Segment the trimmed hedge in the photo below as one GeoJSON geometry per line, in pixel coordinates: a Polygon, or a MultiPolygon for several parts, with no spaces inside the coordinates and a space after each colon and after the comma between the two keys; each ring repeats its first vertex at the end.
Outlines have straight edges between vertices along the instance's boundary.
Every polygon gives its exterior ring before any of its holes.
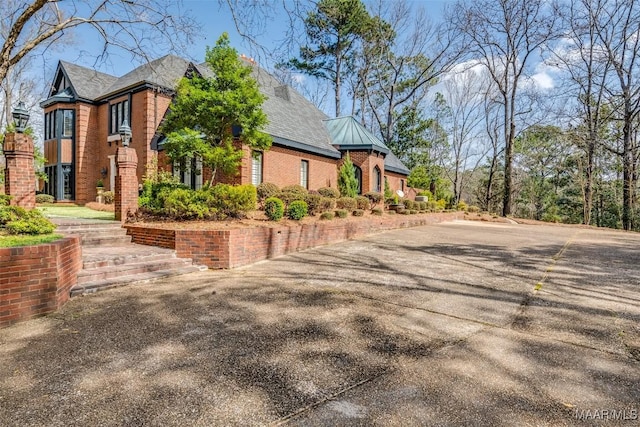
{"type": "Polygon", "coordinates": [[[340,209],[344,209],[348,211],[352,211],[358,208],[357,200],[355,198],[347,197],[340,197],[336,202],[336,206],[340,209]]]}
{"type": "Polygon", "coordinates": [[[39,204],[44,203],[54,203],[55,199],[54,196],[47,194],[37,194],[35,197],[35,202],[39,204]]]}
{"type": "Polygon", "coordinates": [[[340,194],[338,189],[330,187],[323,187],[319,189],[318,190],[318,191],[322,196],[334,199],[340,198],[340,194]]]}
{"type": "Polygon", "coordinates": [[[265,206],[265,213],[268,219],[274,221],[279,221],[284,215],[284,202],[280,199],[276,197],[271,197],[266,199],[264,204],[265,206]]]}
{"type": "Polygon", "coordinates": [[[293,220],[299,220],[307,216],[308,208],[307,203],[302,200],[295,200],[288,205],[287,212],[287,217],[293,220]]]}

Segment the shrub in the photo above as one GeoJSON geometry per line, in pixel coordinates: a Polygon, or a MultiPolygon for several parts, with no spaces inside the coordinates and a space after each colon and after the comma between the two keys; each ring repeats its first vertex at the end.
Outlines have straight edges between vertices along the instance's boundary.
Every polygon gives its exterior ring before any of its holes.
{"type": "Polygon", "coordinates": [[[255,209],[257,196],[255,187],[249,184],[245,185],[240,185],[234,186],[226,184],[216,184],[215,186],[207,188],[201,191],[209,192],[210,198],[208,204],[215,209],[218,215],[222,214],[222,216],[238,218],[243,217],[246,213],[255,209]]]}
{"type": "Polygon", "coordinates": [[[419,203],[412,200],[407,199],[403,199],[402,202],[407,210],[416,209],[416,204],[419,203]]]}
{"type": "Polygon", "coordinates": [[[467,206],[466,202],[463,201],[459,201],[457,205],[457,210],[461,211],[465,211],[467,210],[467,206]]]}
{"type": "Polygon", "coordinates": [[[360,209],[357,209],[352,212],[353,217],[354,216],[359,217],[364,216],[364,210],[360,209]]]}
{"type": "Polygon", "coordinates": [[[23,218],[27,216],[27,212],[24,208],[17,206],[0,206],[0,226],[5,225],[10,222],[18,220],[23,218]]]}
{"type": "Polygon", "coordinates": [[[397,213],[400,213],[398,214],[408,215],[410,214],[410,210],[406,209],[404,210],[403,210],[397,213]]]}
{"type": "Polygon", "coordinates": [[[323,187],[317,190],[324,197],[336,199],[340,197],[340,194],[338,190],[334,188],[330,187],[323,187]]]}
{"type": "Polygon", "coordinates": [[[433,201],[428,201],[427,204],[428,207],[427,208],[430,212],[434,212],[437,211],[438,207],[438,206],[437,202],[433,201]]]}
{"type": "Polygon", "coordinates": [[[332,212],[324,212],[320,215],[320,219],[323,220],[332,220],[334,217],[334,213],[332,212]]]}
{"type": "Polygon", "coordinates": [[[38,203],[54,203],[55,200],[53,196],[46,194],[37,194],[35,197],[35,202],[38,203]]]}
{"type": "Polygon", "coordinates": [[[335,216],[339,218],[346,218],[348,215],[348,211],[343,209],[337,209],[335,212],[335,216]]]}
{"type": "Polygon", "coordinates": [[[8,195],[0,194],[0,206],[8,206],[12,196],[8,195]]]}
{"type": "Polygon", "coordinates": [[[413,209],[409,210],[409,213],[412,214],[417,214],[418,212],[417,210],[413,209]]]}
{"type": "Polygon", "coordinates": [[[289,219],[295,220],[299,220],[307,216],[308,208],[307,203],[302,200],[295,200],[289,204],[287,211],[287,215],[289,219]]]}
{"type": "Polygon", "coordinates": [[[274,221],[278,221],[283,218],[284,212],[284,202],[280,199],[276,197],[271,197],[266,199],[264,204],[265,206],[265,213],[268,219],[274,221]]]}
{"type": "Polygon", "coordinates": [[[112,191],[105,191],[107,192],[103,192],[102,196],[105,204],[113,204],[115,195],[114,194],[112,191]]]}
{"type": "Polygon", "coordinates": [[[395,215],[396,213],[396,211],[392,210],[390,210],[386,212],[388,213],[386,214],[395,215]]]}
{"type": "Polygon", "coordinates": [[[324,197],[322,197],[320,201],[320,210],[324,212],[325,211],[327,211],[335,209],[336,205],[336,199],[332,198],[324,197]]]}
{"type": "Polygon", "coordinates": [[[424,211],[426,211],[428,208],[428,202],[418,202],[419,204],[419,210],[424,211]]]}
{"type": "Polygon", "coordinates": [[[433,198],[433,194],[428,190],[423,190],[418,193],[418,196],[424,196],[428,197],[428,200],[432,200],[433,198]]]}
{"type": "Polygon", "coordinates": [[[276,196],[280,191],[279,187],[272,183],[264,182],[260,184],[256,187],[257,195],[257,200],[262,204],[267,198],[276,196]]]}
{"type": "Polygon", "coordinates": [[[344,197],[357,197],[359,183],[356,177],[356,170],[350,158],[349,152],[347,152],[343,159],[343,163],[339,169],[337,182],[340,195],[344,197]]]}
{"type": "Polygon", "coordinates": [[[323,197],[319,194],[309,192],[305,198],[304,201],[307,203],[309,215],[315,216],[317,214],[323,211],[322,206],[322,201],[323,197]]]}
{"type": "Polygon", "coordinates": [[[349,197],[342,197],[338,199],[337,198],[336,204],[337,208],[341,209],[345,209],[349,211],[351,211],[357,208],[357,201],[355,198],[349,197]]]}
{"type": "Polygon", "coordinates": [[[379,192],[371,191],[373,192],[368,192],[364,195],[370,202],[373,207],[374,207],[383,200],[383,195],[379,192]]]}
{"type": "Polygon", "coordinates": [[[164,209],[167,214],[173,218],[178,219],[202,219],[210,215],[210,210],[202,196],[203,192],[199,192],[189,189],[180,188],[174,190],[165,198],[164,209]]]}
{"type": "Polygon", "coordinates": [[[446,208],[447,204],[447,201],[444,199],[440,199],[436,201],[437,208],[435,209],[438,211],[442,211],[446,208]]]}
{"type": "Polygon", "coordinates": [[[289,186],[283,187],[276,197],[280,198],[287,206],[292,202],[296,200],[305,200],[308,193],[307,189],[299,185],[291,185],[289,186]]]}
{"type": "Polygon", "coordinates": [[[468,208],[468,212],[473,213],[477,213],[481,210],[480,209],[478,206],[474,205],[470,205],[468,208]]]}
{"type": "Polygon", "coordinates": [[[13,218],[5,223],[5,228],[9,234],[23,234],[36,235],[52,233],[57,226],[43,216],[41,212],[37,210],[26,211],[25,209],[14,206],[0,208],[0,216],[5,217],[9,217],[13,218]],[[6,216],[1,213],[6,210],[11,212],[6,216]]]}
{"type": "Polygon", "coordinates": [[[378,208],[373,208],[371,212],[374,215],[381,216],[383,213],[382,209],[378,208]]]}
{"type": "Polygon", "coordinates": [[[356,198],[357,208],[362,210],[366,210],[370,209],[371,205],[370,199],[367,197],[363,196],[359,196],[356,198]]]}

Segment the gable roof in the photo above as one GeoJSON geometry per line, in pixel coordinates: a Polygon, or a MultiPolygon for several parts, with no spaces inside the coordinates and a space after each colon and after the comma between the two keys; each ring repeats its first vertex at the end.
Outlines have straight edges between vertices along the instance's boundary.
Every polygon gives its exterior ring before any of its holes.
{"type": "Polygon", "coordinates": [[[95,100],[104,92],[104,88],[109,86],[119,79],[117,77],[88,68],[64,61],[59,61],[58,72],[63,72],[67,76],[72,89],[78,98],[89,100],[95,100]]]}

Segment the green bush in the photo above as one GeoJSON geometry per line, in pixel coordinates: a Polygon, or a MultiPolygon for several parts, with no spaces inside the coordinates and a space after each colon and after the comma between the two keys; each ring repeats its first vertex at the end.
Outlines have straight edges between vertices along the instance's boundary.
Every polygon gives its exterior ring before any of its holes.
{"type": "Polygon", "coordinates": [[[371,191],[373,192],[368,192],[364,195],[370,202],[373,207],[374,207],[383,200],[383,195],[379,192],[371,191]]]}
{"type": "Polygon", "coordinates": [[[343,209],[337,209],[335,212],[335,216],[339,218],[346,218],[348,215],[348,211],[343,209]]]}
{"type": "Polygon", "coordinates": [[[299,220],[307,216],[308,208],[307,203],[302,200],[295,200],[288,205],[287,211],[287,215],[289,219],[295,220],[299,220]]]}
{"type": "Polygon", "coordinates": [[[371,205],[370,199],[368,197],[362,196],[358,196],[357,198],[356,196],[357,209],[366,210],[370,209],[371,205]]]}
{"type": "Polygon", "coordinates": [[[338,190],[334,188],[330,187],[323,187],[317,190],[324,197],[336,199],[340,197],[340,194],[338,190]]]}
{"type": "Polygon", "coordinates": [[[427,204],[427,210],[431,212],[434,212],[438,210],[438,205],[436,201],[428,201],[427,204]]]}
{"type": "Polygon", "coordinates": [[[276,197],[280,198],[287,206],[292,202],[296,200],[305,200],[306,196],[307,196],[308,192],[305,188],[299,185],[292,185],[290,186],[283,187],[276,197]]]}
{"type": "Polygon", "coordinates": [[[102,196],[105,204],[113,204],[114,202],[115,195],[114,194],[112,191],[105,191],[107,192],[103,192],[102,196]]]}
{"type": "Polygon", "coordinates": [[[364,210],[360,209],[355,209],[352,213],[353,216],[359,217],[364,216],[364,210]]]}
{"type": "Polygon", "coordinates": [[[371,212],[374,215],[380,216],[383,215],[383,212],[381,208],[373,208],[371,212]]]}
{"type": "Polygon", "coordinates": [[[428,208],[428,202],[418,202],[419,204],[419,209],[422,211],[426,211],[428,208]]]}
{"type": "Polygon", "coordinates": [[[478,206],[474,205],[470,205],[468,208],[468,212],[473,213],[477,213],[481,210],[480,209],[478,206]]]}
{"type": "Polygon", "coordinates": [[[468,207],[467,206],[466,202],[462,201],[459,201],[456,207],[458,211],[466,211],[468,207]]]}
{"type": "Polygon", "coordinates": [[[387,214],[391,215],[395,215],[396,213],[397,212],[393,210],[389,210],[388,212],[387,210],[387,214]]]}
{"type": "Polygon", "coordinates": [[[177,180],[167,177],[164,181],[155,182],[150,180],[145,180],[143,184],[143,190],[138,200],[139,207],[146,211],[151,213],[160,214],[164,208],[164,202],[166,198],[171,192],[172,190],[180,188],[183,189],[188,189],[188,187],[178,182],[177,180]]]}
{"type": "Polygon", "coordinates": [[[12,196],[1,194],[0,195],[0,206],[8,206],[12,197],[12,196]]]}
{"type": "Polygon", "coordinates": [[[402,202],[404,205],[407,210],[416,209],[416,204],[417,202],[407,199],[403,199],[402,202]]]}
{"type": "Polygon", "coordinates": [[[165,200],[164,205],[165,213],[173,218],[182,220],[189,219],[202,219],[210,216],[210,210],[203,198],[204,193],[188,189],[181,188],[171,191],[165,200]]]}
{"type": "Polygon", "coordinates": [[[323,220],[332,220],[334,217],[334,213],[332,212],[324,212],[320,215],[320,219],[323,220]]]}
{"type": "Polygon", "coordinates": [[[319,194],[310,192],[308,193],[304,200],[307,203],[309,215],[314,216],[323,211],[322,206],[322,201],[323,197],[319,194]]]}
{"type": "Polygon", "coordinates": [[[257,194],[257,198],[260,203],[263,203],[267,198],[271,197],[275,197],[280,191],[279,187],[272,183],[264,182],[260,184],[256,187],[257,194]]]}
{"type": "Polygon", "coordinates": [[[320,209],[322,212],[329,211],[335,209],[336,205],[336,199],[327,197],[322,197],[320,203],[320,209]]]}
{"type": "Polygon", "coordinates": [[[41,212],[37,210],[28,211],[20,207],[11,206],[0,207],[0,224],[3,225],[9,234],[18,234],[39,235],[52,233],[56,227],[53,223],[43,216],[41,212]]]}
{"type": "Polygon", "coordinates": [[[408,215],[410,214],[410,210],[406,209],[401,211],[400,210],[399,214],[408,215]]]}
{"type": "Polygon", "coordinates": [[[414,209],[410,209],[412,210],[409,210],[409,213],[413,215],[413,214],[417,214],[418,212],[418,211],[414,209]]]}
{"type": "Polygon", "coordinates": [[[256,209],[256,201],[257,197],[256,188],[251,184],[234,186],[226,184],[217,184],[214,186],[201,190],[209,193],[209,206],[215,208],[217,215],[221,215],[227,217],[239,218],[244,216],[248,212],[256,209]]]}
{"type": "Polygon", "coordinates": [[[46,194],[37,194],[35,197],[35,202],[40,204],[43,203],[54,203],[55,199],[53,196],[46,194]]]}
{"type": "Polygon", "coordinates": [[[342,197],[338,199],[337,198],[336,204],[337,208],[352,211],[358,207],[357,205],[357,201],[355,198],[349,197],[342,197]]]}
{"type": "Polygon", "coordinates": [[[264,204],[265,206],[265,213],[268,219],[274,221],[278,221],[283,218],[284,212],[284,202],[280,199],[276,197],[271,197],[266,199],[264,204]]]}
{"type": "Polygon", "coordinates": [[[0,206],[0,226],[6,225],[7,223],[21,219],[26,217],[28,211],[21,207],[17,206],[0,206]]]}
{"type": "Polygon", "coordinates": [[[423,190],[418,193],[418,196],[425,196],[429,199],[427,200],[431,200],[434,198],[432,193],[428,190],[423,190]]]}

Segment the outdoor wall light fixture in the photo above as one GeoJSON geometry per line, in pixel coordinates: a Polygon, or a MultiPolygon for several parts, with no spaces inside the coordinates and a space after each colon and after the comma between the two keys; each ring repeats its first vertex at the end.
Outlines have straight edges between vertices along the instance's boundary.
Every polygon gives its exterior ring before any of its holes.
{"type": "Polygon", "coordinates": [[[14,121],[16,132],[23,133],[26,129],[28,121],[30,117],[29,113],[26,109],[23,101],[19,101],[17,106],[12,112],[12,114],[14,121]]]}
{"type": "Polygon", "coordinates": [[[100,172],[102,177],[105,178],[107,175],[107,168],[105,167],[103,167],[100,172]]]}
{"type": "Polygon", "coordinates": [[[119,133],[121,137],[122,141],[122,145],[125,147],[128,147],[131,139],[132,133],[127,120],[125,119],[120,126],[119,133]]]}

